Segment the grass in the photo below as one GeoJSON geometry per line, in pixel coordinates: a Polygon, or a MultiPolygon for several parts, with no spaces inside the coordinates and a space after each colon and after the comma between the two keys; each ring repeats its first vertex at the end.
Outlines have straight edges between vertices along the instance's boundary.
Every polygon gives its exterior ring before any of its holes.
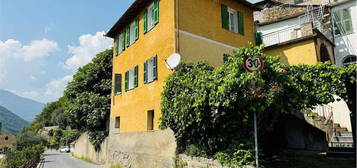
{"type": "Polygon", "coordinates": [[[72,153],[71,152],[72,157],[82,160],[89,163],[96,164],[97,166],[97,163],[93,162],[90,158],[81,156],[80,157],[75,155],[72,153]]]}
{"type": "Polygon", "coordinates": [[[267,168],[355,168],[356,166],[356,162],[355,158],[333,158],[325,157],[325,155],[320,154],[316,153],[299,151],[284,151],[278,155],[268,159],[262,164],[267,168]]]}
{"type": "Polygon", "coordinates": [[[110,167],[111,168],[123,168],[121,165],[117,164],[110,167]]]}

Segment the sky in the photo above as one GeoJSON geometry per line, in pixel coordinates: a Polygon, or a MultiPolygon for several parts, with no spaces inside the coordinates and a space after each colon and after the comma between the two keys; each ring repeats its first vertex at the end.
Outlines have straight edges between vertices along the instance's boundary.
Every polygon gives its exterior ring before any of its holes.
{"type": "Polygon", "coordinates": [[[30,98],[39,102],[46,103],[54,101],[61,97],[64,89],[68,82],[72,80],[72,75],[76,72],[77,68],[86,64],[98,53],[106,49],[111,47],[113,40],[109,38],[104,37],[103,34],[110,29],[130,5],[135,0],[25,0],[0,0],[0,89],[7,90],[23,97],[30,98]]]}

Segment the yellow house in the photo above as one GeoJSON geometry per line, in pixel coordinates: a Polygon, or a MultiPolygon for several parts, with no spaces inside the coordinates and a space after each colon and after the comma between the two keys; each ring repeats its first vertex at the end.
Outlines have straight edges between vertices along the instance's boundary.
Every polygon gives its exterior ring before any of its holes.
{"type": "Polygon", "coordinates": [[[114,39],[113,78],[113,90],[111,106],[110,125],[110,133],[127,132],[132,132],[152,130],[157,130],[161,114],[160,109],[161,93],[165,84],[165,78],[173,72],[167,66],[166,59],[175,53],[181,54],[181,61],[196,61],[205,60],[215,66],[223,63],[223,54],[232,54],[237,48],[246,46],[249,41],[255,43],[255,33],[253,16],[253,12],[257,8],[245,0],[136,0],[108,32],[107,36],[114,39]]]}

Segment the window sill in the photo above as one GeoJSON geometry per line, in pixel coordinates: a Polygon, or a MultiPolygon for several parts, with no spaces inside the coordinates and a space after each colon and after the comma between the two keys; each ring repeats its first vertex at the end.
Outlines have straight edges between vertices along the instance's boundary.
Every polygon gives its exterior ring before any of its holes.
{"type": "Polygon", "coordinates": [[[150,81],[143,84],[149,84],[154,82],[158,80],[157,79],[150,81]]]}
{"type": "Polygon", "coordinates": [[[121,95],[122,93],[123,92],[118,92],[117,94],[116,92],[114,96],[121,95]]]}
{"type": "Polygon", "coordinates": [[[237,32],[234,32],[224,28],[221,28],[224,30],[231,33],[238,35],[244,36],[244,34],[241,34],[237,32]]]}
{"type": "Polygon", "coordinates": [[[156,27],[157,24],[156,24],[151,28],[147,30],[148,31],[143,33],[146,34],[150,32],[154,27],[156,27]]]}
{"type": "Polygon", "coordinates": [[[134,88],[129,89],[124,92],[128,92],[135,89],[135,88],[139,88],[138,87],[134,87],[134,88]]]}

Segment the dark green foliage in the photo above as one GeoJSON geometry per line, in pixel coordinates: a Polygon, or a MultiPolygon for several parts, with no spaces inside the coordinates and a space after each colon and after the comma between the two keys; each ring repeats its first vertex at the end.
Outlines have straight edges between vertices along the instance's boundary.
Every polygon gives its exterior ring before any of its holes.
{"type": "Polygon", "coordinates": [[[41,155],[44,151],[44,146],[39,144],[31,146],[28,146],[20,150],[17,150],[13,149],[7,152],[6,154],[6,158],[5,163],[6,167],[11,168],[16,168],[21,166],[27,163],[32,160],[37,159],[39,159],[41,155]]]}
{"type": "Polygon", "coordinates": [[[0,131],[1,132],[7,132],[15,134],[19,132],[28,125],[28,122],[18,116],[7,109],[1,106],[0,107],[0,123],[2,123],[2,127],[0,131]]]}
{"type": "Polygon", "coordinates": [[[254,152],[252,143],[247,142],[249,143],[237,144],[230,145],[229,148],[224,151],[220,152],[217,152],[214,156],[214,158],[218,160],[220,162],[225,166],[231,167],[235,167],[247,165],[252,165],[255,160],[254,152]]]}
{"type": "MultiPolygon", "coordinates": [[[[347,100],[345,85],[346,80],[351,81],[357,79],[352,75],[356,70],[356,66],[348,71],[350,75],[342,68],[326,63],[319,63],[313,66],[307,65],[288,66],[280,63],[278,57],[266,56],[261,53],[262,46],[258,47],[249,46],[248,48],[241,48],[234,56],[230,56],[224,65],[214,68],[204,63],[183,63],[176,68],[174,73],[168,77],[162,96],[162,107],[161,128],[169,127],[175,132],[180,152],[186,150],[189,145],[193,145],[201,150],[205,150],[207,155],[213,155],[218,152],[230,148],[230,144],[241,144],[242,142],[253,141],[253,113],[257,112],[259,136],[264,137],[266,133],[272,130],[274,124],[283,113],[294,113],[321,104],[325,104],[334,101],[333,95],[338,95],[347,100]],[[245,72],[243,65],[244,55],[261,55],[266,65],[263,70],[250,73],[245,72]]],[[[234,155],[250,157],[250,152],[237,149],[234,155]]]]}
{"type": "Polygon", "coordinates": [[[23,132],[19,134],[18,134],[15,141],[13,145],[13,149],[15,150],[19,150],[20,151],[24,149],[25,148],[40,144],[41,145],[45,145],[46,143],[46,141],[41,137],[31,132],[23,132]]]}
{"type": "Polygon", "coordinates": [[[73,81],[70,82],[66,88],[65,92],[65,96],[68,100],[65,107],[65,113],[69,115],[70,120],[69,124],[74,128],[84,131],[88,131],[91,142],[98,149],[99,145],[108,134],[107,124],[109,119],[110,107],[110,99],[112,83],[112,50],[107,50],[98,54],[92,61],[92,62],[80,68],[73,77],[73,81]]]}

